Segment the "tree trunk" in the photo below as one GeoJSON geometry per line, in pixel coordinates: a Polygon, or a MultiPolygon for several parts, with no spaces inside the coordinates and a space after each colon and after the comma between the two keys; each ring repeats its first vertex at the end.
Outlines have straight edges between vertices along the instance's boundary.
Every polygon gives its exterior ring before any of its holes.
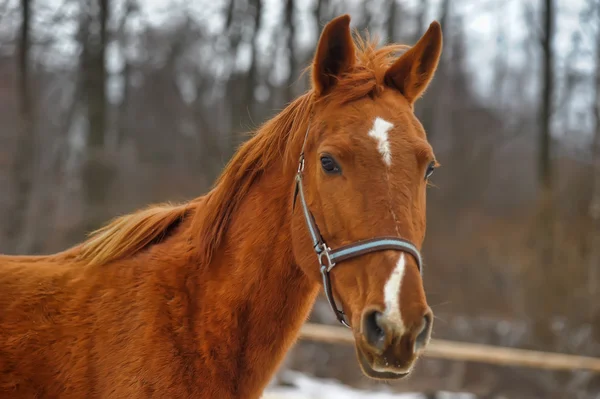
{"type": "Polygon", "coordinates": [[[388,13],[388,17],[386,22],[387,34],[386,33],[387,39],[386,37],[388,43],[395,43],[398,38],[396,18],[398,5],[396,0],[389,0],[387,7],[388,13]]]}
{"type": "Polygon", "coordinates": [[[100,148],[104,145],[106,121],[106,94],[105,90],[107,77],[105,66],[105,59],[107,40],[107,32],[106,28],[109,9],[109,0],[93,0],[87,3],[90,15],[85,27],[85,43],[82,56],[82,71],[84,78],[84,86],[88,117],[90,126],[89,129],[88,146],[95,149],[100,148]],[[94,27],[97,23],[100,31],[96,33],[94,27]]]}
{"type": "MultiPolygon", "coordinates": [[[[590,224],[589,235],[589,249],[587,262],[588,268],[588,294],[591,299],[590,303],[595,305],[591,305],[590,313],[592,314],[592,318],[600,318],[600,305],[598,305],[598,299],[600,291],[600,179],[600,24],[596,32],[596,52],[595,89],[595,100],[592,105],[592,113],[594,116],[594,135],[592,153],[592,178],[589,180],[592,185],[592,194],[589,207],[590,224]]],[[[600,339],[600,326],[596,323],[592,323],[595,328],[594,335],[596,339],[600,339]]],[[[596,15],[600,15],[600,2],[597,4],[596,15]]]]}
{"type": "Polygon", "coordinates": [[[20,31],[18,61],[19,79],[18,83],[20,99],[19,103],[20,127],[13,169],[14,199],[12,211],[9,215],[9,221],[6,226],[7,230],[7,236],[13,250],[30,250],[30,248],[24,248],[20,243],[24,241],[32,241],[31,238],[23,237],[24,227],[29,200],[31,194],[36,163],[34,128],[34,114],[31,96],[30,71],[29,65],[30,40],[31,8],[30,0],[21,0],[22,23],[20,31]]]}
{"type": "Polygon", "coordinates": [[[247,75],[246,96],[246,102],[251,120],[254,115],[256,110],[252,106],[255,102],[254,92],[258,84],[259,80],[258,57],[259,59],[258,41],[258,37],[262,24],[262,18],[263,0],[254,0],[249,3],[254,4],[254,28],[252,40],[252,61],[247,75]]]}
{"type": "MultiPolygon", "coordinates": [[[[254,11],[252,16],[254,20],[253,23],[254,28],[250,42],[252,46],[252,56],[250,66],[248,70],[245,74],[235,74],[229,83],[233,99],[237,98],[233,106],[233,117],[235,121],[234,128],[231,134],[230,149],[229,156],[233,155],[244,138],[240,133],[245,132],[254,127],[256,111],[254,94],[259,80],[258,57],[258,34],[261,27],[263,2],[260,0],[251,0],[249,3],[254,11]]],[[[247,15],[241,15],[243,23],[246,16],[247,15]]]]}
{"type": "Polygon", "coordinates": [[[289,65],[289,73],[286,85],[285,94],[285,102],[291,102],[295,96],[294,83],[298,79],[297,70],[298,63],[294,40],[296,35],[294,20],[294,10],[295,0],[286,0],[285,15],[285,24],[288,30],[287,41],[289,65]]]}
{"type": "Polygon", "coordinates": [[[554,10],[553,0],[545,0],[544,3],[542,49],[543,53],[542,68],[542,99],[540,113],[539,152],[538,166],[539,174],[539,179],[543,194],[551,194],[552,189],[551,150],[551,131],[552,105],[554,86],[553,53],[552,44],[554,33],[554,10]]]}
{"type": "Polygon", "coordinates": [[[542,61],[542,100],[540,105],[539,122],[538,165],[538,177],[540,186],[539,197],[538,243],[539,262],[550,267],[553,261],[553,235],[554,226],[553,181],[551,162],[551,134],[552,104],[554,93],[554,56],[552,45],[554,34],[554,7],[553,0],[545,0],[543,14],[542,61]]]}
{"type": "Polygon", "coordinates": [[[83,76],[83,88],[85,103],[87,107],[88,131],[86,160],[84,161],[82,177],[83,182],[84,208],[84,219],[82,227],[84,231],[96,228],[103,218],[102,213],[102,207],[106,201],[109,186],[114,176],[114,171],[105,160],[106,113],[107,107],[106,90],[107,74],[105,66],[107,41],[107,23],[109,16],[109,0],[91,0],[87,3],[89,15],[87,20],[83,21],[84,37],[84,47],[82,53],[81,71],[83,76]],[[95,32],[94,26],[99,26],[99,31],[95,32]]]}
{"type": "Polygon", "coordinates": [[[118,41],[122,55],[124,59],[124,64],[122,72],[123,92],[121,102],[119,106],[117,119],[116,144],[118,148],[125,142],[128,137],[128,129],[127,122],[129,111],[131,84],[132,66],[127,53],[127,48],[129,41],[128,34],[126,31],[126,24],[132,14],[137,11],[139,7],[136,0],[127,0],[125,4],[125,10],[123,16],[117,29],[118,41]]]}
{"type": "Polygon", "coordinates": [[[554,56],[552,46],[554,35],[554,5],[552,0],[545,0],[542,8],[543,26],[541,42],[542,60],[541,102],[539,111],[538,154],[537,166],[539,186],[536,218],[532,229],[535,255],[532,263],[528,265],[524,279],[527,289],[528,313],[533,316],[533,325],[536,347],[548,349],[555,347],[555,336],[550,329],[550,315],[556,310],[549,298],[552,298],[551,294],[560,284],[561,277],[554,263],[554,242],[555,214],[552,185],[553,181],[551,162],[551,130],[552,104],[554,93],[554,56]]]}
{"type": "MultiPolygon", "coordinates": [[[[427,25],[426,19],[425,19],[428,6],[428,0],[422,0],[418,9],[416,17],[417,23],[417,27],[415,30],[413,37],[413,43],[417,43],[422,35],[426,31],[427,25]]],[[[447,0],[445,0],[443,6],[443,11],[442,15],[441,22],[442,27],[445,27],[448,16],[448,11],[449,5],[447,0]]]]}
{"type": "Polygon", "coordinates": [[[317,0],[315,7],[313,11],[313,17],[315,20],[316,33],[315,46],[315,50],[326,20],[329,19],[330,9],[331,7],[330,0],[317,0]]]}
{"type": "MultiPolygon", "coordinates": [[[[450,18],[450,0],[443,0],[439,20],[445,36],[443,45],[444,49],[436,73],[436,77],[432,82],[428,91],[430,94],[425,96],[416,105],[417,114],[420,119],[427,134],[429,141],[432,142],[440,130],[441,134],[452,122],[452,112],[446,108],[454,102],[446,99],[451,95],[448,91],[448,78],[447,57],[444,56],[449,45],[451,35],[448,22],[450,18]]],[[[413,37],[412,45],[416,44],[421,36],[421,32],[426,31],[425,18],[428,4],[424,0],[419,11],[421,25],[416,28],[413,37]]],[[[440,136],[447,136],[445,133],[440,136]]]]}

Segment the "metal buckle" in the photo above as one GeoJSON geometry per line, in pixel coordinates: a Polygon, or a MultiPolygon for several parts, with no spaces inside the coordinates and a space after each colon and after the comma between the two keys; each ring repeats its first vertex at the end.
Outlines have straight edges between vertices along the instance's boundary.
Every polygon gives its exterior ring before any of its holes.
{"type": "Polygon", "coordinates": [[[324,243],[321,243],[319,247],[317,247],[317,254],[319,262],[320,265],[326,267],[326,271],[329,272],[335,265],[335,264],[332,260],[330,254],[331,249],[324,243]],[[326,262],[327,263],[323,262],[323,258],[325,258],[326,262]]]}

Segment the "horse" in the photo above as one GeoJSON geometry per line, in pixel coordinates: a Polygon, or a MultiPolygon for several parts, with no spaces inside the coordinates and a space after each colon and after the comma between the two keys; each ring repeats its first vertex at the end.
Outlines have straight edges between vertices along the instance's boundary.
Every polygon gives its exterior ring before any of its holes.
{"type": "Polygon", "coordinates": [[[435,20],[414,46],[393,44],[380,46],[351,32],[349,15],[340,15],[324,26],[311,66],[310,88],[264,124],[237,150],[208,193],[184,203],[154,205],[114,219],[75,246],[49,256],[0,256],[0,398],[259,398],[297,336],[322,288],[337,318],[353,332],[357,362],[365,375],[376,380],[394,380],[409,375],[430,339],[434,319],[423,288],[421,248],[425,236],[427,180],[438,165],[423,127],[414,114],[414,105],[434,76],[442,50],[442,31],[435,20]]]}

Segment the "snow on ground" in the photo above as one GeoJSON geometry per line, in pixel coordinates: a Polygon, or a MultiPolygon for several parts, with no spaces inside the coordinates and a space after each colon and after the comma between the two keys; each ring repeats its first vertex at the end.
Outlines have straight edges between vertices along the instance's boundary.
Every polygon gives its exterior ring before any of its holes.
{"type": "MultiPolygon", "coordinates": [[[[426,395],[419,393],[394,393],[389,390],[372,391],[358,390],[344,385],[334,380],[327,380],[317,379],[298,372],[287,371],[283,375],[283,379],[293,386],[271,386],[263,395],[262,399],[367,399],[426,399],[426,395]]],[[[453,393],[441,392],[437,394],[437,398],[442,399],[476,399],[476,396],[468,393],[453,393]]]]}

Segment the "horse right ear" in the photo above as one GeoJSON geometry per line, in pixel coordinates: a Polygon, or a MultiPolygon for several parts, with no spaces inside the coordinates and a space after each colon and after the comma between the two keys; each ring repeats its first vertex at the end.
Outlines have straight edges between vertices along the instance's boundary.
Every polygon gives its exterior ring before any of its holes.
{"type": "Polygon", "coordinates": [[[397,59],[389,69],[385,72],[385,81],[388,85],[397,89],[403,94],[411,105],[423,94],[433,77],[439,62],[441,56],[442,46],[442,32],[440,24],[435,20],[416,44],[397,59]]]}
{"type": "Polygon", "coordinates": [[[312,68],[312,76],[313,88],[317,95],[326,94],[335,84],[339,76],[345,72],[354,65],[355,59],[355,47],[350,30],[350,16],[346,14],[334,19],[325,26],[321,35],[318,45],[312,68]]]}

